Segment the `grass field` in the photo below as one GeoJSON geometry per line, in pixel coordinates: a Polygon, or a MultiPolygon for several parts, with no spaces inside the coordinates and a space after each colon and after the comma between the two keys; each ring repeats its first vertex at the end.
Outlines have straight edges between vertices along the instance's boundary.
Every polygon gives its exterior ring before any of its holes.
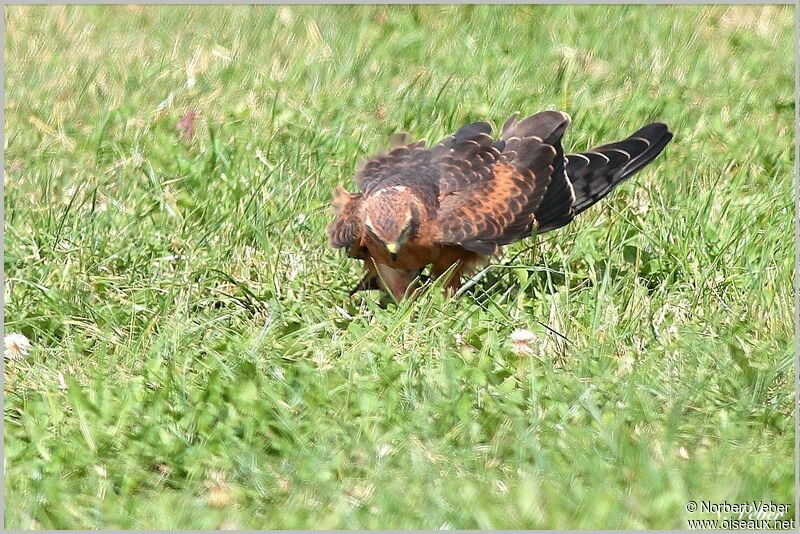
{"type": "Polygon", "coordinates": [[[481,7],[5,7],[5,332],[22,332],[33,344],[27,359],[5,362],[5,526],[9,528],[686,528],[687,520],[711,516],[685,511],[688,500],[793,502],[793,96],[792,7],[485,6],[481,7]],[[667,121],[676,137],[656,162],[564,229],[511,246],[467,295],[447,301],[435,286],[398,305],[373,293],[347,298],[361,267],[326,247],[330,192],[340,182],[351,188],[354,168],[398,130],[436,141],[473,119],[501,123],[513,110],[528,113],[550,108],[565,110],[574,119],[565,141],[568,151],[622,138],[650,120],[667,121]],[[538,336],[529,357],[512,354],[508,336],[519,327],[538,336]]]}

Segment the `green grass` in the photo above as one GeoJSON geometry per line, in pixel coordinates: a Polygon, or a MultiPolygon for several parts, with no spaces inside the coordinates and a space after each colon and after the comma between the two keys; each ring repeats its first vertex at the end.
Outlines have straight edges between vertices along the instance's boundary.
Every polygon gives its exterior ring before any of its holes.
{"type": "Polygon", "coordinates": [[[26,360],[5,363],[5,527],[10,528],[687,528],[687,500],[793,502],[792,191],[792,7],[485,6],[481,7],[11,7],[5,9],[5,329],[29,336],[34,347],[26,360]],[[436,287],[423,289],[413,300],[382,305],[376,293],[348,298],[346,292],[360,278],[359,265],[326,247],[330,192],[337,183],[350,183],[355,167],[399,129],[435,141],[470,120],[501,122],[513,111],[529,113],[548,108],[564,109],[574,119],[565,141],[568,151],[622,138],[650,120],[667,121],[676,137],[654,164],[564,229],[512,246],[469,295],[446,301],[436,287]],[[533,356],[519,358],[509,350],[509,334],[518,327],[537,333],[533,356]],[[183,139],[175,125],[190,109],[198,112],[194,139],[183,139]]]}

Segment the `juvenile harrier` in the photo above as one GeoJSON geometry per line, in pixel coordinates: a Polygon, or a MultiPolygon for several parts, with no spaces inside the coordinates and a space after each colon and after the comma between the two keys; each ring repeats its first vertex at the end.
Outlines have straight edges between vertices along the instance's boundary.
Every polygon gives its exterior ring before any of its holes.
{"type": "Polygon", "coordinates": [[[433,278],[443,275],[453,264],[458,264],[447,283],[447,289],[458,290],[463,276],[499,251],[500,247],[531,236],[533,231],[543,233],[566,225],[577,215],[603,198],[616,186],[651,162],[671,140],[672,135],[664,123],[653,123],[643,127],[626,139],[581,153],[564,154],[560,139],[570,122],[569,116],[561,112],[545,111],[518,121],[516,114],[507,120],[497,141],[493,140],[491,126],[483,121],[470,124],[430,148],[426,148],[424,141],[413,143],[404,138],[393,138],[393,148],[367,162],[355,176],[360,193],[349,193],[340,185],[334,192],[333,209],[337,218],[328,226],[329,244],[335,248],[346,248],[348,255],[365,261],[367,273],[357,289],[386,288],[400,300],[419,271],[430,264],[433,278]]]}

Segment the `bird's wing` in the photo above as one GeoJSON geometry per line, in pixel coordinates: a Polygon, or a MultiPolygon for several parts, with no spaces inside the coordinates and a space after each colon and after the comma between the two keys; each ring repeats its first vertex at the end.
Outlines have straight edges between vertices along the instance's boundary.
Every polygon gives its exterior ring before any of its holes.
{"type": "MultiPolygon", "coordinates": [[[[430,151],[426,149],[424,140],[414,143],[401,144],[384,153],[374,156],[363,165],[356,174],[355,181],[362,193],[366,196],[382,188],[403,183],[404,179],[419,179],[419,169],[429,165],[431,157],[430,151]]],[[[407,139],[392,138],[392,144],[405,142],[407,139]]]]}
{"type": "Polygon", "coordinates": [[[362,230],[360,220],[358,216],[358,210],[362,196],[361,194],[355,194],[347,192],[342,186],[338,186],[333,193],[332,209],[335,216],[334,220],[330,223],[327,229],[330,246],[334,248],[352,247],[356,242],[360,240],[362,230]]]}
{"type": "Polygon", "coordinates": [[[443,199],[449,195],[467,189],[475,184],[491,180],[492,174],[492,167],[497,161],[500,156],[500,151],[494,144],[491,125],[484,122],[477,122],[465,126],[458,130],[455,134],[444,139],[432,149],[432,163],[437,167],[439,200],[443,199]]]}
{"type": "Polygon", "coordinates": [[[393,142],[394,148],[369,160],[357,173],[356,181],[364,197],[386,187],[401,185],[410,187],[423,202],[434,219],[434,227],[429,229],[441,244],[459,244],[469,250],[484,254],[494,254],[498,247],[528,236],[536,220],[535,212],[552,182],[551,195],[571,194],[564,173],[564,161],[560,138],[569,123],[569,117],[559,112],[543,112],[518,121],[514,115],[504,124],[500,140],[494,142],[491,125],[482,121],[466,125],[429,149],[423,141],[411,143],[406,136],[398,136],[393,142]]]}
{"type": "Polygon", "coordinates": [[[444,244],[456,244],[474,252],[490,255],[497,253],[498,247],[527,237],[536,223],[535,213],[551,184],[565,182],[563,154],[560,143],[560,138],[569,122],[568,116],[555,112],[544,112],[517,122],[513,116],[504,126],[500,140],[492,145],[489,132],[481,131],[479,137],[460,142],[456,139],[452,150],[455,157],[463,150],[470,157],[474,150],[481,154],[478,158],[468,157],[469,164],[458,164],[442,186],[447,193],[440,198],[440,205],[437,215],[437,240],[444,244]]]}
{"type": "Polygon", "coordinates": [[[426,148],[424,141],[412,142],[407,134],[395,134],[390,141],[391,150],[372,158],[363,165],[356,175],[356,182],[365,197],[380,189],[396,185],[410,186],[426,202],[438,207],[438,200],[449,193],[460,190],[473,183],[489,179],[491,166],[501,154],[493,145],[491,126],[484,122],[477,122],[463,127],[430,148],[426,148]]]}

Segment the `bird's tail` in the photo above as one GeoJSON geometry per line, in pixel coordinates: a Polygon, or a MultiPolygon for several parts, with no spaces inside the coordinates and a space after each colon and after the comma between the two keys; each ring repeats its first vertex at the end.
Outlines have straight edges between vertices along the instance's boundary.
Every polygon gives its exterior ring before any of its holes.
{"type": "Polygon", "coordinates": [[[657,157],[673,137],[664,123],[652,123],[640,129],[624,140],[599,147],[584,153],[567,155],[566,172],[574,188],[575,200],[573,206],[577,215],[603,198],[615,187],[641,169],[657,157]]]}
{"type": "MultiPolygon", "coordinates": [[[[647,165],[658,156],[673,137],[667,126],[662,123],[652,123],[643,127],[624,140],[594,148],[586,152],[566,155],[566,174],[572,186],[574,197],[570,213],[548,218],[545,212],[541,218],[537,209],[538,231],[540,233],[558,228],[570,222],[572,218],[604,198],[611,190],[647,165]]],[[[540,210],[546,207],[543,200],[540,210]]]]}

